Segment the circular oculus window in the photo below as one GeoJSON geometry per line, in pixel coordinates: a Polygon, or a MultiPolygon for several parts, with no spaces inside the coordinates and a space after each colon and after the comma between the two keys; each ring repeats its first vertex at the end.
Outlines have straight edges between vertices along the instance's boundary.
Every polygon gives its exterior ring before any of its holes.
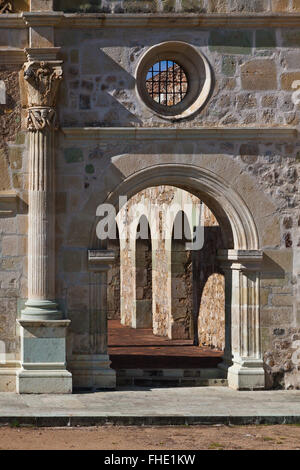
{"type": "Polygon", "coordinates": [[[181,102],[187,94],[188,88],[188,81],[187,76],[182,66],[176,63],[175,61],[166,59],[167,60],[162,60],[152,65],[148,71],[146,78],[146,88],[148,93],[154,102],[169,107],[174,106],[181,102]]]}
{"type": "Polygon", "coordinates": [[[138,65],[136,73],[136,86],[138,94],[146,106],[162,118],[173,120],[182,119],[190,116],[196,113],[205,103],[210,93],[212,84],[210,67],[206,59],[198,50],[186,43],[177,41],[165,42],[151,48],[143,55],[138,65]]]}

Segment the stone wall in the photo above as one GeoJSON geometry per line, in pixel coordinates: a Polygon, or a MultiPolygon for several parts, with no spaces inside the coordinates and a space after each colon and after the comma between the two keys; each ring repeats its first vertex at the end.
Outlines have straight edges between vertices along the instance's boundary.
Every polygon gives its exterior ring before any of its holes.
{"type": "MultiPolygon", "coordinates": [[[[19,358],[19,338],[16,320],[19,311],[22,306],[21,300],[27,296],[27,263],[26,259],[27,247],[27,196],[26,191],[27,185],[26,142],[25,135],[21,129],[22,116],[20,99],[19,66],[0,66],[0,80],[3,92],[0,107],[0,340],[5,343],[6,359],[9,365],[13,368],[19,358]]],[[[15,378],[1,375],[1,368],[6,366],[0,363],[0,386],[4,390],[15,391],[15,378]]]]}
{"type": "MultiPolygon", "coordinates": [[[[148,30],[143,31],[143,45],[140,45],[140,31],[120,27],[116,38],[113,28],[104,32],[100,29],[76,30],[76,35],[64,29],[56,30],[56,42],[62,46],[66,78],[62,87],[60,100],[62,125],[69,126],[83,125],[88,126],[166,126],[171,125],[163,119],[148,111],[136,97],[134,77],[137,65],[142,55],[150,46],[164,41],[183,40],[193,45],[206,56],[212,67],[215,85],[210,99],[202,111],[191,120],[180,123],[180,127],[207,126],[252,126],[299,125],[299,111],[291,96],[296,91],[292,87],[293,80],[299,80],[300,76],[298,48],[300,44],[298,29],[222,30],[218,29],[191,31],[174,28],[168,30],[156,28],[155,36],[148,30]]],[[[250,161],[256,158],[248,158],[249,153],[246,148],[240,150],[245,160],[250,161]]]]}

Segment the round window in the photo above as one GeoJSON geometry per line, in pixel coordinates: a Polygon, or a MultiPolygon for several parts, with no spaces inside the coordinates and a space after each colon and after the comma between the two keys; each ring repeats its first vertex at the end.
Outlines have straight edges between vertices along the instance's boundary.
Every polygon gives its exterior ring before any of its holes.
{"type": "Polygon", "coordinates": [[[178,41],[172,41],[159,44],[150,48],[142,57],[139,62],[136,72],[136,87],[138,95],[146,106],[154,113],[165,119],[174,120],[186,118],[196,113],[205,103],[210,93],[212,84],[211,73],[210,67],[205,57],[194,47],[186,43],[178,41]]]}
{"type": "Polygon", "coordinates": [[[166,59],[159,61],[152,65],[148,71],[146,78],[146,88],[148,93],[154,102],[155,102],[168,107],[176,105],[182,101],[186,95],[188,90],[188,81],[187,76],[182,66],[178,64],[173,60],[166,59]]]}

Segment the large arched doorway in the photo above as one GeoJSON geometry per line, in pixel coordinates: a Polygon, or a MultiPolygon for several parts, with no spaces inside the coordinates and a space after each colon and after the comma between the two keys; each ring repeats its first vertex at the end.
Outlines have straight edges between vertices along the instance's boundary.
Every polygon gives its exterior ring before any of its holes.
{"type": "MultiPolygon", "coordinates": [[[[191,164],[188,165],[165,163],[152,166],[147,166],[122,178],[110,193],[104,202],[118,208],[119,196],[125,195],[130,197],[145,188],[162,184],[170,184],[189,191],[201,199],[213,211],[222,231],[222,238],[223,246],[219,253],[219,257],[225,277],[226,295],[225,349],[223,362],[221,366],[227,373],[229,386],[238,389],[257,389],[264,388],[264,372],[260,344],[259,291],[260,267],[262,259],[256,225],[247,205],[240,195],[227,183],[219,176],[210,171],[191,164]]],[[[97,263],[90,254],[89,265],[92,272],[101,271],[101,275],[97,274],[99,281],[98,286],[92,282],[92,290],[97,289],[106,283],[106,272],[113,257],[108,254],[105,243],[98,243],[94,229],[90,245],[99,249],[96,254],[97,263]]],[[[102,328],[99,333],[102,343],[106,347],[101,351],[105,364],[110,364],[107,355],[107,330],[105,330],[106,321],[102,318],[101,322],[102,328]]],[[[106,299],[104,294],[100,300],[98,311],[105,315],[106,309],[106,299]]],[[[117,163],[121,165],[124,158],[131,158],[123,155],[117,163]]],[[[112,176],[115,176],[115,168],[112,168],[112,176]]],[[[107,374],[113,375],[108,367],[107,374]]],[[[93,249],[90,253],[96,253],[93,249]]]]}
{"type": "MultiPolygon", "coordinates": [[[[148,188],[134,195],[118,213],[116,219],[121,237],[120,248],[115,251],[115,261],[108,273],[108,290],[107,294],[108,316],[108,350],[113,368],[117,375],[117,385],[138,385],[142,383],[151,386],[164,386],[170,383],[177,386],[194,385],[226,385],[225,373],[218,368],[223,356],[224,343],[218,348],[211,342],[202,341],[201,328],[214,323],[214,327],[223,338],[224,334],[224,326],[225,306],[223,285],[214,286],[223,302],[221,324],[216,325],[213,305],[205,310],[206,318],[198,326],[199,306],[197,293],[201,290],[202,274],[213,270],[212,259],[216,264],[217,244],[214,247],[198,274],[198,259],[202,252],[208,252],[208,243],[203,238],[199,225],[205,222],[203,208],[212,215],[200,199],[180,188],[169,186],[157,186],[148,188]],[[112,290],[112,273],[120,272],[120,297],[118,317],[111,316],[111,306],[115,304],[115,290],[112,290]]],[[[213,288],[210,286],[200,294],[201,301],[207,304],[213,288]]],[[[107,247],[112,248],[113,244],[110,240],[107,247]]]]}

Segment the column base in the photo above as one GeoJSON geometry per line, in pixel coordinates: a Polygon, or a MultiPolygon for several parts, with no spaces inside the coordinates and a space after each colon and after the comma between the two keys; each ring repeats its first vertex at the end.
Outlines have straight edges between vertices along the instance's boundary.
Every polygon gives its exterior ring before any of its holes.
{"type": "Polygon", "coordinates": [[[85,388],[94,390],[99,389],[116,389],[116,371],[110,368],[111,362],[108,355],[86,355],[73,355],[72,358],[68,364],[72,372],[74,388],[85,388]]]}
{"type": "Polygon", "coordinates": [[[265,389],[265,372],[263,366],[263,362],[260,360],[249,360],[239,363],[235,363],[230,367],[228,369],[228,386],[233,389],[238,390],[261,390],[265,389]]]}
{"type": "Polygon", "coordinates": [[[25,320],[58,320],[62,319],[62,314],[58,309],[57,311],[57,306],[56,302],[47,300],[29,300],[25,303],[26,307],[21,313],[21,318],[25,320]]]}
{"type": "Polygon", "coordinates": [[[22,394],[72,394],[72,374],[65,370],[22,370],[17,373],[17,393],[22,394]]]}

